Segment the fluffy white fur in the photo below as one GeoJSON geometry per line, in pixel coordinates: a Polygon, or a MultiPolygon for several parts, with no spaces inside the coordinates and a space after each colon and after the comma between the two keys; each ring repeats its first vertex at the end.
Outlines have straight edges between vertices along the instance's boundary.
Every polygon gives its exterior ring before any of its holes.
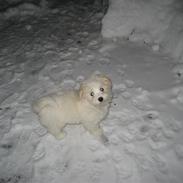
{"type": "Polygon", "coordinates": [[[41,124],[46,127],[48,131],[58,139],[64,138],[65,134],[63,130],[66,125],[71,124],[81,124],[93,135],[100,140],[103,140],[103,134],[102,130],[99,125],[101,120],[105,118],[108,112],[108,108],[109,108],[112,97],[112,93],[111,91],[112,87],[111,80],[106,76],[101,74],[97,74],[92,76],[87,80],[82,83],[79,90],[75,90],[66,92],[62,94],[57,93],[55,94],[51,94],[47,96],[43,97],[34,103],[33,104],[33,111],[38,114],[41,124]]]}

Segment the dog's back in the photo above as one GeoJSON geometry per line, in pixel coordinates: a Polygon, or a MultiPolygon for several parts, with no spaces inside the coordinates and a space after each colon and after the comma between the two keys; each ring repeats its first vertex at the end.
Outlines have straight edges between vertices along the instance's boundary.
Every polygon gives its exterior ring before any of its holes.
{"type": "Polygon", "coordinates": [[[47,126],[48,124],[52,124],[56,123],[59,127],[60,125],[58,124],[67,123],[78,123],[79,118],[77,108],[78,96],[76,92],[72,91],[64,94],[52,94],[45,97],[43,97],[37,101],[33,103],[32,107],[34,112],[38,114],[39,117],[42,124],[47,126]]]}

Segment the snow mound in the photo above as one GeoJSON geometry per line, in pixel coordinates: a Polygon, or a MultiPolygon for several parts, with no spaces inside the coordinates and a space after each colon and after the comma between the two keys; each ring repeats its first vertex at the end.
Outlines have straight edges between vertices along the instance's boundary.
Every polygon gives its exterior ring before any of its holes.
{"type": "Polygon", "coordinates": [[[158,44],[167,52],[172,54],[176,58],[183,62],[183,25],[182,16],[183,2],[179,0],[164,0],[160,1],[156,0],[151,1],[137,0],[113,0],[106,15],[103,20],[102,35],[107,38],[116,37],[123,37],[127,38],[132,41],[143,41],[146,43],[153,45],[153,50],[158,47],[157,52],[159,49],[158,44]]]}
{"type": "Polygon", "coordinates": [[[41,8],[39,6],[29,3],[24,3],[22,4],[21,4],[18,6],[11,8],[7,9],[6,11],[1,14],[2,17],[6,19],[16,16],[21,16],[32,15],[36,15],[40,14],[41,8]]]}

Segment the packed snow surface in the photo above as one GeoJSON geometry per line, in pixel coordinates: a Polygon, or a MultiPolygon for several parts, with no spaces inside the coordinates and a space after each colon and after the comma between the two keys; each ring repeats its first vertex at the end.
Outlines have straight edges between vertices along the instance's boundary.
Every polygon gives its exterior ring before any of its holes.
{"type": "Polygon", "coordinates": [[[119,39],[103,39],[100,33],[101,20],[104,14],[95,12],[90,8],[70,4],[53,10],[48,11],[41,16],[36,17],[20,15],[14,19],[9,19],[2,23],[0,29],[0,140],[0,183],[7,183],[88,183],[183,183],[183,84],[183,65],[174,61],[171,57],[160,52],[158,46],[150,47],[146,44],[119,39]],[[49,93],[67,89],[77,88],[81,82],[95,71],[99,71],[108,75],[113,83],[113,100],[108,117],[101,123],[108,141],[107,145],[99,142],[79,125],[67,126],[65,130],[67,134],[64,140],[58,141],[41,126],[36,115],[32,112],[31,105],[34,100],[49,93]]]}
{"type": "Polygon", "coordinates": [[[103,20],[103,27],[102,32],[103,36],[108,38],[115,37],[125,37],[133,41],[141,41],[156,47],[155,49],[159,49],[158,47],[162,48],[165,51],[172,54],[179,62],[183,62],[183,0],[151,0],[147,1],[143,0],[111,0],[110,3],[109,9],[106,15],[103,20]]]}

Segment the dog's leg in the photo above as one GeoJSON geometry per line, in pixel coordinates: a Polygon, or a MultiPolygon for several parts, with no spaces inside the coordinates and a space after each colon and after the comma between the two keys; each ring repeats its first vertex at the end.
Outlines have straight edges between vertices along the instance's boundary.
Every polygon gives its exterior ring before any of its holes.
{"type": "Polygon", "coordinates": [[[47,129],[49,133],[51,133],[56,139],[61,140],[65,137],[65,132],[63,131],[64,130],[57,127],[53,126],[51,127],[50,127],[47,129]]]}
{"type": "Polygon", "coordinates": [[[56,139],[60,140],[64,138],[65,136],[65,134],[63,130],[65,126],[65,123],[62,122],[60,118],[60,114],[59,113],[58,108],[53,107],[48,105],[49,106],[46,106],[42,109],[38,115],[39,115],[39,117],[41,124],[47,128],[48,132],[52,134],[56,139]]]}
{"type": "Polygon", "coordinates": [[[87,129],[90,133],[90,134],[94,135],[97,139],[103,143],[109,142],[108,141],[108,140],[106,136],[104,135],[103,131],[99,126],[99,124],[83,124],[86,130],[87,129]]]}

